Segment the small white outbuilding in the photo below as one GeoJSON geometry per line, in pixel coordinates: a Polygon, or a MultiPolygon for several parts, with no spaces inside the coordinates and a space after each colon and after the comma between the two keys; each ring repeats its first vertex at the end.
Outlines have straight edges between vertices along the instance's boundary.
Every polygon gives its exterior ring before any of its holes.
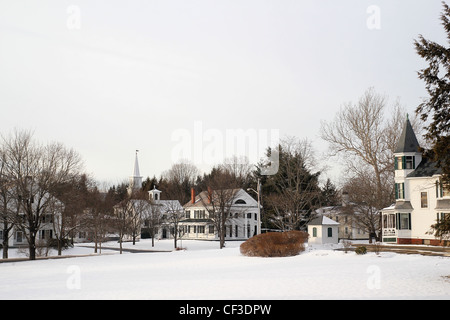
{"type": "Polygon", "coordinates": [[[339,223],[327,217],[323,216],[319,216],[308,223],[308,231],[309,237],[308,242],[311,244],[324,244],[329,243],[336,244],[339,242],[338,235],[338,229],[339,223]]]}

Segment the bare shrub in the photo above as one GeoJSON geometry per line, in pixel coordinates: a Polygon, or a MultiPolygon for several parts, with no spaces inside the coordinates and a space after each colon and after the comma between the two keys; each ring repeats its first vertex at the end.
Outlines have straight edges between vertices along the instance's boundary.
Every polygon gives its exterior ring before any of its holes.
{"type": "Polygon", "coordinates": [[[377,256],[378,255],[379,255],[381,251],[382,247],[382,243],[381,242],[377,242],[373,245],[373,249],[377,256]]]}
{"type": "Polygon", "coordinates": [[[282,257],[298,255],[301,252],[305,250],[304,243],[308,239],[308,235],[306,232],[298,231],[289,231],[280,233],[276,232],[271,232],[258,235],[251,238],[241,244],[240,249],[241,254],[248,256],[269,257],[282,257]]]}
{"type": "Polygon", "coordinates": [[[348,240],[343,240],[344,252],[347,253],[348,253],[348,252],[350,249],[352,245],[352,242],[348,240]]]}

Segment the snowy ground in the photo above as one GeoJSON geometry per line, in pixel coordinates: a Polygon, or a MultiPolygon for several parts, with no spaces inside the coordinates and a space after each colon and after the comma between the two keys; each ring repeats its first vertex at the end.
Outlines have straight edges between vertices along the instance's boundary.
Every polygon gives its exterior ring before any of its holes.
{"type": "MultiPolygon", "coordinates": [[[[242,256],[239,251],[240,242],[228,242],[225,249],[219,251],[217,242],[184,240],[182,244],[187,250],[164,253],[125,253],[121,255],[116,251],[103,250],[103,255],[53,260],[26,261],[0,264],[0,299],[392,299],[450,299],[450,258],[400,254],[388,252],[382,253],[378,256],[371,252],[359,257],[353,252],[333,251],[334,246],[312,246],[299,256],[284,258],[253,258],[242,256]]],[[[169,240],[157,241],[155,250],[172,250],[173,242],[169,240]]],[[[94,251],[89,248],[74,247],[64,254],[88,254],[94,251]]],[[[151,250],[150,241],[143,240],[134,246],[129,242],[124,246],[151,250]]],[[[118,246],[115,242],[103,246],[118,246]]]]}

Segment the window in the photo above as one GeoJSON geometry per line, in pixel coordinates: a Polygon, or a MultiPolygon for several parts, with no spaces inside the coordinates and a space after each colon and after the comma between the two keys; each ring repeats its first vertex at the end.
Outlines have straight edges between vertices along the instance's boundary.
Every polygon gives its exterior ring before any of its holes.
{"type": "Polygon", "coordinates": [[[421,192],[421,208],[428,208],[428,205],[427,192],[421,192]]]}
{"type": "Polygon", "coordinates": [[[446,213],[440,212],[441,213],[437,213],[437,220],[436,218],[437,223],[441,223],[442,222],[446,219],[446,215],[450,214],[450,213],[446,213]]]}
{"type": "Polygon", "coordinates": [[[190,210],[186,210],[185,214],[185,218],[188,219],[190,218],[190,210]]]}
{"type": "Polygon", "coordinates": [[[197,232],[199,233],[203,233],[204,235],[205,231],[205,226],[197,226],[197,232]]]}
{"type": "Polygon", "coordinates": [[[239,230],[238,225],[235,225],[235,237],[238,237],[239,235],[239,231],[238,233],[239,230]]]}
{"type": "Polygon", "coordinates": [[[397,224],[398,222],[397,229],[400,230],[411,230],[411,214],[409,213],[397,213],[397,224]]]}
{"type": "Polygon", "coordinates": [[[16,242],[22,242],[23,240],[23,235],[21,231],[17,231],[16,234],[16,242]]]}
{"type": "Polygon", "coordinates": [[[235,201],[235,204],[246,204],[246,202],[244,200],[240,199],[239,199],[235,201]]]}
{"type": "Polygon", "coordinates": [[[450,187],[447,186],[443,184],[444,183],[440,180],[441,181],[436,181],[436,197],[439,198],[446,197],[450,197],[450,187]]]}
{"type": "Polygon", "coordinates": [[[315,227],[313,227],[313,237],[317,237],[317,228],[315,227]]]}
{"type": "Polygon", "coordinates": [[[394,158],[394,162],[395,170],[411,169],[415,169],[415,157],[413,156],[399,156],[401,157],[396,157],[394,158]]]}
{"type": "Polygon", "coordinates": [[[214,233],[214,225],[209,225],[209,233],[212,234],[214,233]]]}
{"type": "Polygon", "coordinates": [[[205,219],[205,210],[194,210],[194,219],[205,219]]]}
{"type": "Polygon", "coordinates": [[[405,197],[404,183],[396,183],[395,186],[395,199],[404,199],[405,197]]]}
{"type": "Polygon", "coordinates": [[[332,233],[332,228],[330,227],[329,226],[327,230],[328,236],[328,237],[332,237],[333,236],[332,233]]]}
{"type": "Polygon", "coordinates": [[[414,169],[414,156],[406,156],[405,159],[405,165],[406,163],[405,168],[408,169],[414,169]]]}
{"type": "Polygon", "coordinates": [[[403,168],[403,164],[402,157],[395,157],[394,161],[395,169],[396,170],[402,170],[403,168]]]}
{"type": "Polygon", "coordinates": [[[395,214],[386,214],[388,215],[383,215],[383,228],[395,228],[395,214]]]}

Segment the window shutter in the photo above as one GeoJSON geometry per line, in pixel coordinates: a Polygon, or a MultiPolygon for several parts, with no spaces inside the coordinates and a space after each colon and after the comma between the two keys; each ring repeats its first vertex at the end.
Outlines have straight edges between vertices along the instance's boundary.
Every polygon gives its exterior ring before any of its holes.
{"type": "Polygon", "coordinates": [[[397,157],[395,157],[394,160],[394,169],[397,170],[398,168],[398,164],[397,157]]]}
{"type": "Polygon", "coordinates": [[[408,213],[408,225],[409,223],[408,228],[410,231],[411,229],[411,213],[408,213]]]}
{"type": "Polygon", "coordinates": [[[439,186],[438,182],[437,180],[435,184],[436,186],[436,198],[439,198],[439,192],[438,194],[439,186]]]}
{"type": "Polygon", "coordinates": [[[395,187],[395,199],[396,199],[400,198],[398,196],[398,185],[396,182],[395,187]]]}
{"type": "Polygon", "coordinates": [[[400,228],[400,220],[399,213],[397,213],[395,214],[396,224],[396,229],[399,230],[400,228]]]}
{"type": "Polygon", "coordinates": [[[402,156],[402,168],[405,169],[406,167],[406,156],[402,156]]]}
{"type": "Polygon", "coordinates": [[[403,182],[402,185],[402,199],[405,199],[405,187],[403,182]]]}
{"type": "Polygon", "coordinates": [[[415,169],[415,156],[413,156],[412,159],[413,160],[413,164],[412,169],[415,169]]]}

